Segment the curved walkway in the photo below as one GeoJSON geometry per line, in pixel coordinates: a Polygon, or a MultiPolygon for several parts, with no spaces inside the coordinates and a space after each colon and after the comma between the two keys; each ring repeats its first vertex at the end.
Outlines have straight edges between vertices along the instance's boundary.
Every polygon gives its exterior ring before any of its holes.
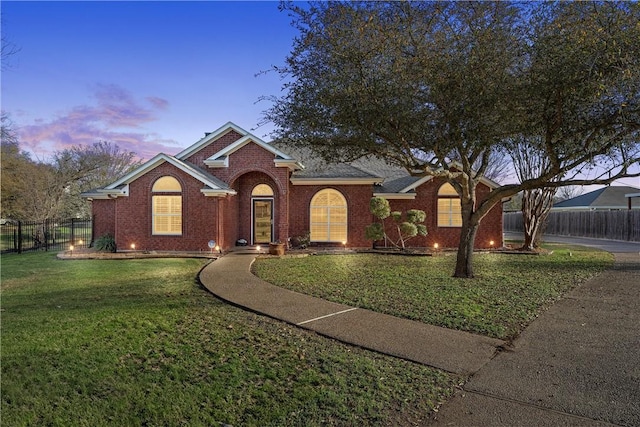
{"type": "Polygon", "coordinates": [[[474,373],[492,359],[504,343],[500,340],[464,332],[438,327],[327,301],[274,286],[254,276],[249,270],[256,257],[255,252],[231,252],[206,266],[200,273],[200,281],[209,291],[223,300],[258,313],[263,314],[344,342],[382,353],[409,360],[458,374],[469,375],[474,373]]]}
{"type": "Polygon", "coordinates": [[[256,253],[232,253],[208,265],[200,274],[201,283],[213,293],[226,301],[344,342],[449,371],[473,376],[455,397],[443,405],[431,421],[432,425],[455,426],[640,426],[640,286],[640,250],[636,244],[621,242],[562,238],[569,243],[606,248],[615,255],[615,266],[572,291],[543,314],[526,329],[507,351],[500,351],[502,341],[468,333],[441,328],[326,301],[273,286],[252,275],[250,269],[256,253]]]}

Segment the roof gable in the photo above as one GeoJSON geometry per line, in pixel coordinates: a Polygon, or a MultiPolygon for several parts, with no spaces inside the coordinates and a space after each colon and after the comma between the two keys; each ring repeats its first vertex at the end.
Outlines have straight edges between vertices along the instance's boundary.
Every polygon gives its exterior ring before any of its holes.
{"type": "Polygon", "coordinates": [[[207,196],[223,196],[229,194],[235,194],[235,191],[228,187],[225,183],[194,165],[180,160],[166,154],[161,153],[111,184],[101,189],[98,189],[91,192],[83,193],[84,197],[93,198],[109,198],[123,196],[128,196],[128,185],[132,182],[164,163],[169,163],[180,170],[197,180],[201,182],[204,186],[200,191],[207,196]]]}
{"type": "Polygon", "coordinates": [[[229,132],[234,131],[244,137],[250,133],[230,121],[219,128],[212,132],[206,133],[205,136],[194,144],[174,156],[180,160],[184,160],[229,132]]]}
{"type": "Polygon", "coordinates": [[[279,150],[272,145],[265,142],[259,138],[251,134],[247,134],[203,161],[208,166],[214,168],[229,167],[229,157],[234,153],[250,143],[253,143],[270,153],[274,155],[274,163],[278,166],[286,166],[293,170],[305,168],[304,166],[287,154],[279,150]]]}

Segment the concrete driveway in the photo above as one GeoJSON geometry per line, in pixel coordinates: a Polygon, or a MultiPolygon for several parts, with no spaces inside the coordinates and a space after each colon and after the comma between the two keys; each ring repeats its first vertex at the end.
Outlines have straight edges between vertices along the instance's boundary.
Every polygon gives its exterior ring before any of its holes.
{"type": "Polygon", "coordinates": [[[587,245],[615,253],[615,266],[572,291],[552,306],[530,325],[513,344],[511,351],[502,352],[476,373],[457,395],[443,406],[433,420],[435,426],[640,426],[640,244],[592,239],[552,236],[545,236],[545,241],[587,245]]]}
{"type": "MultiPolygon", "coordinates": [[[[634,242],[610,240],[571,236],[543,235],[543,242],[572,244],[592,247],[613,253],[640,253],[640,242],[634,242]]],[[[523,240],[523,233],[511,232],[506,232],[503,234],[505,240],[523,240]]]]}

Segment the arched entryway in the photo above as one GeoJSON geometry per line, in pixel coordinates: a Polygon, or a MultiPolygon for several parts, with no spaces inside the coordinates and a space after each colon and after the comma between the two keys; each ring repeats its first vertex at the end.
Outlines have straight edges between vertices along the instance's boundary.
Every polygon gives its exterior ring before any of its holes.
{"type": "Polygon", "coordinates": [[[267,244],[280,239],[281,205],[282,197],[278,186],[270,175],[257,171],[252,171],[239,176],[232,186],[236,191],[235,221],[237,225],[237,238],[246,240],[248,244],[253,245],[267,244]]]}

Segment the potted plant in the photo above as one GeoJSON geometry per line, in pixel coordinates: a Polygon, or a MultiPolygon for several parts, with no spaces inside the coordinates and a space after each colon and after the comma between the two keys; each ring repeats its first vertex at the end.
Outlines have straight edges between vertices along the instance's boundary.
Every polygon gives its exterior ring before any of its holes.
{"type": "Polygon", "coordinates": [[[278,240],[279,241],[269,243],[269,254],[274,255],[282,256],[285,252],[285,244],[278,240]]]}

